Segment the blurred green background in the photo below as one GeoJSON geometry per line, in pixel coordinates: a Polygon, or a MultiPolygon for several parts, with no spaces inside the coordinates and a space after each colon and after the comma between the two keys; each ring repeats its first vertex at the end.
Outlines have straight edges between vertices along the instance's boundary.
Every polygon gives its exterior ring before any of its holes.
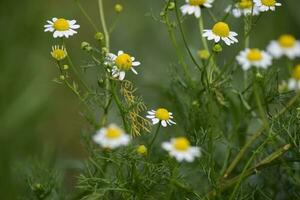
{"type": "MultiPolygon", "coordinates": [[[[14,199],[19,195],[22,188],[21,176],[19,172],[23,162],[30,158],[47,159],[59,163],[63,160],[79,160],[85,157],[80,135],[88,125],[80,115],[81,105],[70,91],[52,81],[57,76],[57,72],[49,53],[52,45],[56,44],[51,34],[43,32],[43,26],[47,19],[54,17],[63,17],[69,19],[76,19],[81,26],[78,34],[67,41],[69,54],[74,58],[77,65],[83,64],[85,54],[80,49],[81,41],[87,41],[94,45],[94,32],[72,0],[29,0],[23,1],[11,0],[9,1],[0,1],[0,25],[1,29],[0,68],[0,193],[1,199],[14,199]]],[[[112,24],[117,17],[113,9],[115,3],[120,3],[124,6],[124,10],[120,15],[117,26],[111,37],[112,51],[124,50],[129,52],[142,62],[142,66],[138,68],[139,76],[131,75],[127,76],[139,87],[139,92],[149,106],[166,105],[170,107],[170,102],[165,94],[170,80],[169,76],[170,64],[176,62],[175,54],[169,40],[165,26],[146,15],[152,12],[158,17],[163,4],[164,0],[104,0],[108,24],[112,24]]],[[[251,46],[263,48],[268,44],[269,40],[277,38],[281,33],[291,33],[300,38],[300,17],[298,0],[290,0],[282,1],[283,5],[274,12],[264,13],[252,35],[251,46]]],[[[195,54],[200,47],[199,33],[196,20],[192,17],[187,17],[184,27],[191,48],[195,54]]],[[[99,26],[99,20],[98,9],[96,0],[81,0],[83,6],[99,26]]],[[[212,11],[219,17],[223,16],[223,10],[230,1],[216,0],[212,11]]],[[[233,30],[242,33],[242,21],[230,16],[229,20],[233,30]]],[[[210,28],[213,22],[204,11],[206,28],[210,28]]],[[[73,186],[74,178],[66,181],[70,191],[73,186]]],[[[224,52],[232,55],[232,51],[225,47],[224,52]]],[[[237,52],[241,46],[237,45],[231,49],[237,52]]],[[[182,5],[185,0],[178,0],[182,5]]]]}

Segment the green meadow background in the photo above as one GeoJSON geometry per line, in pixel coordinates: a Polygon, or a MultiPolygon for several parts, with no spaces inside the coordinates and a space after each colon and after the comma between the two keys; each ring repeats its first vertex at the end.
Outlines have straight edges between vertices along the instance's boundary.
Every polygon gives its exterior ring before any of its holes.
{"type": "MultiPolygon", "coordinates": [[[[23,173],[36,159],[42,160],[66,172],[64,184],[67,191],[71,191],[75,183],[75,178],[81,166],[81,162],[86,156],[81,140],[81,135],[89,126],[80,114],[81,105],[73,94],[63,86],[57,84],[52,81],[57,75],[56,69],[49,53],[52,45],[57,44],[51,34],[43,32],[43,26],[47,19],[54,17],[63,17],[69,19],[76,19],[81,26],[79,33],[67,41],[69,47],[68,51],[78,66],[85,62],[85,54],[80,48],[81,41],[86,41],[96,46],[93,30],[81,13],[73,0],[31,0],[21,1],[13,0],[7,1],[1,0],[0,5],[0,131],[0,195],[3,200],[16,199],[24,190],[23,173]]],[[[172,104],[166,94],[170,81],[170,70],[171,64],[176,62],[175,53],[171,47],[165,26],[148,15],[152,14],[158,16],[163,5],[164,0],[104,0],[107,21],[110,26],[118,17],[113,8],[115,3],[121,3],[124,7],[124,11],[120,14],[116,28],[111,37],[112,51],[125,50],[135,56],[143,64],[138,68],[139,76],[131,74],[127,77],[135,83],[148,106],[166,105],[172,111],[172,104]]],[[[300,23],[299,0],[287,0],[281,1],[283,5],[274,12],[264,13],[251,35],[251,47],[265,48],[269,41],[284,33],[291,33],[300,38],[300,23]]],[[[187,17],[184,27],[190,47],[195,54],[200,47],[200,40],[197,23],[194,17],[187,17]]],[[[80,0],[83,6],[100,28],[97,0],[80,0]]],[[[223,10],[230,1],[215,0],[213,11],[218,18],[224,15],[223,10]]],[[[228,19],[234,31],[242,34],[242,20],[229,17],[228,19]]],[[[224,47],[224,55],[236,53],[241,46],[237,45],[230,48],[224,47]]],[[[213,22],[204,10],[206,28],[210,28],[213,22]]],[[[181,6],[185,0],[177,0],[181,6]]],[[[91,78],[91,74],[87,74],[86,79],[91,78]]]]}

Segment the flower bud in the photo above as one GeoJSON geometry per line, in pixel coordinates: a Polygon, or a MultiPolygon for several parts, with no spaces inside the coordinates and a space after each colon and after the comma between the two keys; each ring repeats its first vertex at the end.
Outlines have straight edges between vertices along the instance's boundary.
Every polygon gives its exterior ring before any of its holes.
{"type": "Polygon", "coordinates": [[[102,50],[102,54],[105,55],[109,52],[108,49],[109,48],[103,47],[102,50]]]}
{"type": "Polygon", "coordinates": [[[59,76],[60,80],[63,80],[61,81],[65,80],[65,76],[64,75],[61,75],[59,76]]]}
{"type": "Polygon", "coordinates": [[[97,32],[94,37],[97,41],[101,41],[105,38],[104,37],[103,33],[99,32],[97,32]]]}
{"type": "Polygon", "coordinates": [[[123,10],[123,6],[120,4],[115,4],[114,9],[116,13],[121,13],[123,10]]]}
{"type": "Polygon", "coordinates": [[[257,72],[256,74],[256,78],[258,81],[262,81],[264,77],[261,73],[257,72]]]}
{"type": "Polygon", "coordinates": [[[205,50],[199,50],[198,53],[198,55],[201,59],[206,60],[210,57],[210,55],[209,51],[205,50]]]}
{"type": "Polygon", "coordinates": [[[212,50],[217,53],[223,52],[222,51],[222,46],[221,45],[217,43],[217,44],[214,45],[212,50]]]}
{"type": "Polygon", "coordinates": [[[63,70],[68,70],[69,68],[70,67],[66,64],[64,65],[63,66],[63,70]]]}
{"type": "Polygon", "coordinates": [[[174,2],[170,2],[168,6],[169,11],[170,10],[173,10],[175,7],[175,3],[174,2]]]}
{"type": "Polygon", "coordinates": [[[137,153],[141,155],[147,155],[147,147],[145,145],[141,145],[137,147],[137,153]]]}

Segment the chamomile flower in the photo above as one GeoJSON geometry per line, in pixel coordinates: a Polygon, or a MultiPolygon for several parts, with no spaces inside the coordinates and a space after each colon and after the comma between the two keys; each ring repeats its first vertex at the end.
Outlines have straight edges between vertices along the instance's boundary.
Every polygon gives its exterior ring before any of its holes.
{"type": "Polygon", "coordinates": [[[108,127],[104,127],[97,131],[97,132],[93,137],[94,142],[100,145],[101,147],[106,148],[113,149],[121,146],[125,146],[129,144],[130,140],[130,137],[120,128],[114,124],[110,124],[108,127]]]}
{"type": "Polygon", "coordinates": [[[300,57],[300,42],[296,40],[294,36],[287,34],[283,35],[282,35],[275,41],[271,41],[267,48],[268,51],[273,57],[278,58],[279,58],[283,56],[287,56],[289,59],[293,59],[297,57],[300,57]]]}
{"type": "Polygon", "coordinates": [[[253,66],[258,68],[262,68],[265,69],[272,64],[272,58],[267,52],[259,50],[260,49],[245,49],[245,50],[240,52],[238,56],[236,58],[239,64],[242,66],[243,70],[247,70],[251,67],[253,66]]]}
{"type": "Polygon", "coordinates": [[[180,8],[183,15],[187,15],[186,14],[190,15],[194,14],[196,18],[199,18],[201,15],[201,7],[211,8],[214,1],[215,0],[186,0],[186,4],[184,5],[180,8]]]}
{"type": "Polygon", "coordinates": [[[172,126],[170,125],[177,124],[172,120],[173,118],[173,114],[166,109],[164,108],[160,108],[155,111],[155,110],[148,111],[148,115],[146,117],[152,120],[152,124],[156,124],[160,122],[163,127],[166,127],[167,125],[172,126]]]}
{"type": "Polygon", "coordinates": [[[118,78],[120,80],[124,80],[126,73],[126,71],[131,70],[133,73],[138,74],[136,70],[133,67],[139,66],[141,64],[139,61],[135,61],[135,58],[130,56],[129,54],[125,53],[122,51],[118,51],[118,53],[117,55],[110,53],[107,56],[107,62],[106,60],[105,64],[112,64],[113,66],[111,71],[114,78],[118,78]]]}
{"type": "Polygon", "coordinates": [[[235,17],[238,18],[242,16],[247,16],[252,14],[253,16],[258,15],[259,15],[259,10],[257,6],[253,5],[253,4],[252,0],[240,0],[240,1],[232,6],[233,5],[229,5],[225,10],[225,12],[230,13],[235,17]]]}
{"type": "Polygon", "coordinates": [[[200,157],[201,155],[200,148],[198,147],[191,146],[189,141],[184,137],[179,137],[177,138],[172,138],[170,142],[166,142],[162,143],[162,148],[168,151],[170,156],[175,157],[175,159],[179,162],[185,161],[189,162],[193,162],[195,158],[196,157],[200,157]]]}
{"type": "Polygon", "coordinates": [[[54,45],[56,46],[52,46],[51,56],[56,60],[58,61],[62,60],[67,56],[67,52],[65,48],[62,45],[61,47],[58,45],[54,45]]]}
{"type": "Polygon", "coordinates": [[[222,40],[229,46],[234,43],[236,43],[239,41],[234,37],[238,35],[236,32],[230,31],[229,25],[227,23],[223,22],[217,22],[213,27],[211,30],[204,30],[203,33],[203,37],[206,37],[208,41],[209,40],[214,40],[215,43],[217,43],[221,40],[222,40]]]}
{"type": "Polygon", "coordinates": [[[268,10],[275,11],[275,7],[280,6],[281,6],[281,3],[279,3],[275,0],[253,0],[253,1],[257,7],[258,7],[261,12],[270,11],[268,10]]]}
{"type": "Polygon", "coordinates": [[[298,64],[293,70],[292,74],[292,78],[289,79],[288,84],[288,89],[293,90],[300,90],[300,64],[298,64]]]}
{"type": "Polygon", "coordinates": [[[73,29],[77,29],[80,28],[80,25],[76,24],[76,20],[67,20],[63,18],[52,18],[52,22],[51,20],[48,20],[47,23],[49,23],[44,26],[45,30],[43,31],[48,32],[53,32],[53,37],[56,38],[60,38],[64,37],[68,38],[68,37],[73,35],[77,33],[78,32],[73,29]]]}

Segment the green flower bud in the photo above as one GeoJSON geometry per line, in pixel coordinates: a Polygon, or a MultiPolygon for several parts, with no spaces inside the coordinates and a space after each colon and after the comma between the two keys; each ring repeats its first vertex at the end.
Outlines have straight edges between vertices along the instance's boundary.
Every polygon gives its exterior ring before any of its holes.
{"type": "Polygon", "coordinates": [[[261,73],[257,72],[256,75],[256,79],[259,81],[263,80],[264,77],[261,73]]]}
{"type": "Polygon", "coordinates": [[[222,46],[221,45],[217,43],[217,44],[214,45],[212,50],[217,53],[223,52],[222,51],[222,46]]]}
{"type": "Polygon", "coordinates": [[[61,75],[59,76],[60,80],[65,80],[65,76],[63,75],[61,75]]]}
{"type": "Polygon", "coordinates": [[[170,10],[173,10],[175,7],[175,3],[174,2],[170,2],[168,6],[169,11],[170,10]]]}
{"type": "Polygon", "coordinates": [[[210,57],[210,55],[209,51],[205,50],[199,50],[198,53],[198,55],[201,59],[206,60],[210,57]]]}
{"type": "Polygon", "coordinates": [[[109,52],[108,49],[109,48],[103,47],[102,50],[102,54],[105,55],[109,52]]]}
{"type": "Polygon", "coordinates": [[[90,47],[90,44],[87,42],[82,42],[81,44],[81,48],[82,50],[86,50],[87,47],[90,47]]]}
{"type": "Polygon", "coordinates": [[[70,69],[69,68],[69,66],[65,64],[64,66],[63,64],[63,69],[66,70],[70,69]]]}
{"type": "Polygon", "coordinates": [[[97,32],[94,37],[97,41],[101,41],[105,38],[104,37],[103,33],[99,32],[97,32]]]}
{"type": "Polygon", "coordinates": [[[120,13],[123,11],[123,6],[120,4],[115,4],[114,8],[115,12],[120,13]]]}

